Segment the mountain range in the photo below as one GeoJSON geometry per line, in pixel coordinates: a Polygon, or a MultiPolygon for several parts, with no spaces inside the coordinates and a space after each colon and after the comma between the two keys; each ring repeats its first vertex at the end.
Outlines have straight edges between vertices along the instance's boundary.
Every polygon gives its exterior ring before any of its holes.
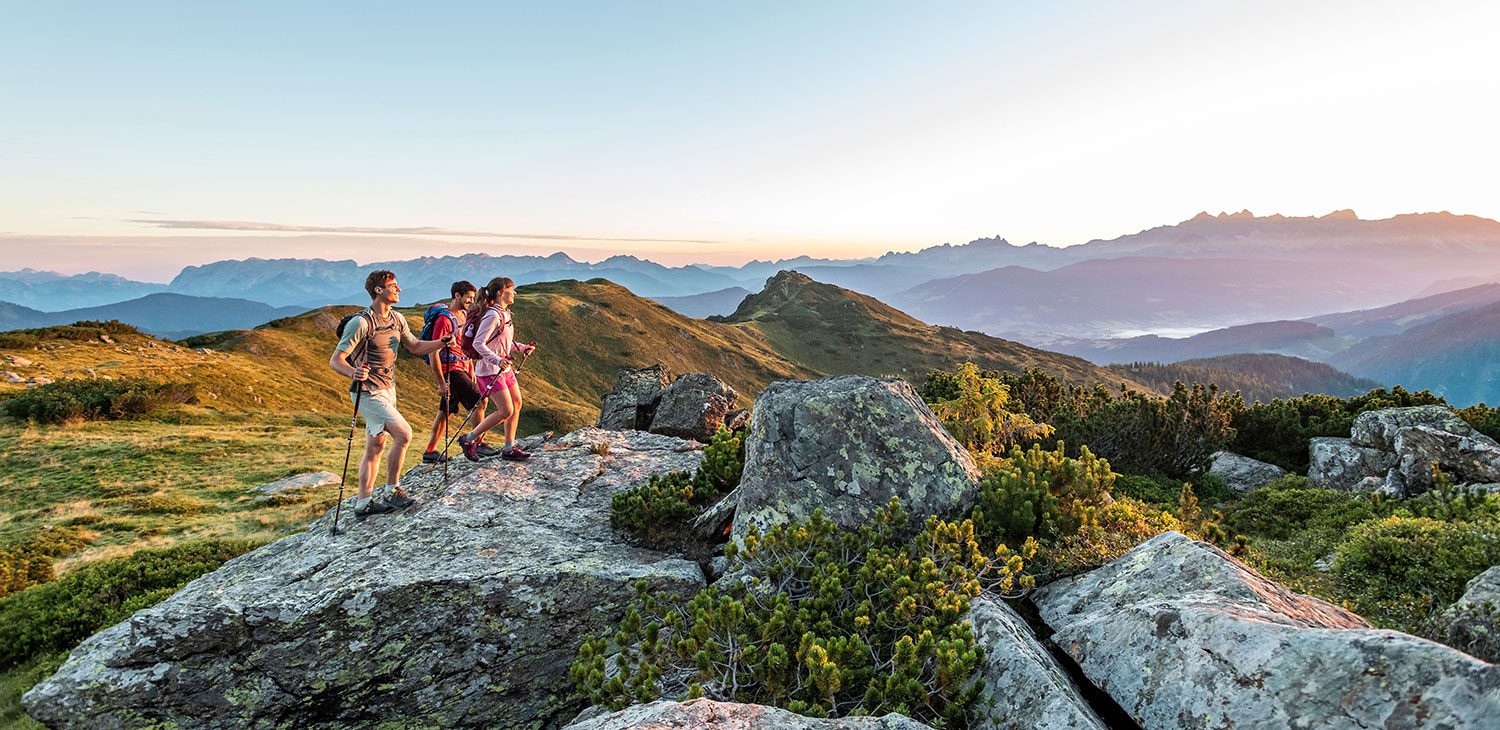
{"type": "MultiPolygon", "coordinates": [[[[1201,214],[1176,224],[1074,246],[1015,245],[998,236],[863,259],[794,258],[777,261],[752,261],[739,267],[696,265],[669,267],[631,256],[617,256],[595,263],[579,262],[560,252],[547,257],[476,254],[366,263],[312,259],[243,259],[186,267],[169,284],[152,284],[93,274],[70,277],[31,271],[0,275],[0,299],[44,312],[121,301],[160,291],[199,296],[243,298],[276,306],[319,306],[331,303],[364,303],[363,274],[378,267],[395,270],[410,299],[426,302],[445,297],[450,283],[463,278],[481,284],[492,275],[507,275],[521,284],[566,279],[606,278],[644,296],[673,300],[737,288],[753,290],[775,272],[793,268],[816,280],[874,296],[928,322],[1023,339],[1116,337],[1127,334],[1201,331],[1234,325],[1377,307],[1500,278],[1500,222],[1439,211],[1366,221],[1345,210],[1318,217],[1255,216],[1244,211],[1232,214],[1201,214]]],[[[709,312],[695,300],[680,300],[693,315],[709,312]]],[[[733,311],[725,296],[714,303],[720,315],[733,311]]]]}
{"type": "Polygon", "coordinates": [[[273,319],[303,312],[304,307],[274,307],[260,302],[233,298],[199,297],[166,293],[156,293],[123,302],[52,312],[44,312],[0,301],[0,330],[30,329],[83,321],[119,320],[158,337],[176,339],[219,330],[249,328],[273,319]]]}

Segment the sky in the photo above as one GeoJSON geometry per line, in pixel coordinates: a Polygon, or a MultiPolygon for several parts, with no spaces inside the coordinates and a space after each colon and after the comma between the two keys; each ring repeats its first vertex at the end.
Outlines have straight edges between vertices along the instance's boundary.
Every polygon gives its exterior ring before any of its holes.
{"type": "Polygon", "coordinates": [[[668,263],[736,263],[801,255],[858,257],[992,236],[1064,246],[1182,221],[1201,210],[1316,215],[1350,207],[1366,218],[1439,210],[1500,218],[1494,171],[1500,168],[1499,4],[1480,2],[802,2],[312,3],[0,2],[0,270],[102,271],[166,282],[184,265],[249,256],[385,260],[465,253],[568,254],[588,261],[623,252],[668,263]]]}

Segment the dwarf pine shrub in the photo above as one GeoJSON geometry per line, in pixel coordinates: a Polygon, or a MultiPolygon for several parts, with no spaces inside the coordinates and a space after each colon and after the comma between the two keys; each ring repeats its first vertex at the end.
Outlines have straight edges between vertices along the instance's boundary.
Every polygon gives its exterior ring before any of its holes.
{"type": "Polygon", "coordinates": [[[34,420],[43,423],[59,423],[122,418],[132,415],[148,414],[166,405],[192,403],[196,395],[195,385],[187,383],[162,383],[139,378],[116,380],[65,380],[47,384],[23,392],[4,403],[5,412],[12,417],[34,420]]]}
{"type": "Polygon", "coordinates": [[[586,639],[570,671],[580,691],[593,703],[614,708],[664,697],[698,697],[772,705],[813,717],[902,713],[936,727],[963,728],[979,713],[982,682],[974,679],[984,654],[963,616],[982,589],[1005,594],[1031,585],[1021,570],[1036,544],[1030,541],[1018,555],[1003,546],[988,554],[979,548],[972,521],[948,522],[930,518],[922,532],[908,542],[898,539],[907,517],[895,499],[858,531],[840,528],[817,511],[806,521],[773,527],[763,535],[752,529],[741,550],[731,550],[732,569],[755,578],[717,583],[680,604],[639,587],[639,597],[613,635],[586,639]]]}
{"type": "Polygon", "coordinates": [[[67,650],[87,636],[171,595],[194,578],[218,567],[224,562],[259,545],[250,541],[235,540],[188,543],[164,549],[142,550],[127,557],[87,565],[53,581],[0,598],[0,669],[9,668],[37,654],[67,650]]]}
{"type": "Polygon", "coordinates": [[[695,473],[673,472],[653,476],[647,483],[616,494],[612,497],[610,525],[652,542],[659,542],[682,531],[699,512],[716,498],[737,486],[743,471],[745,430],[731,431],[721,428],[705,446],[703,459],[695,473]]]}

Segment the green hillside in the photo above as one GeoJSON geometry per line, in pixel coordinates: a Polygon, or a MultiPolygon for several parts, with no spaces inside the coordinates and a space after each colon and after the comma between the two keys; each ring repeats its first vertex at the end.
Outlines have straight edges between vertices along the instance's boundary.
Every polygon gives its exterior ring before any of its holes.
{"type": "Polygon", "coordinates": [[[1079,358],[1042,350],[976,332],[926,324],[871,297],[817,281],[795,271],[782,271],[767,281],[764,291],[746,298],[732,315],[712,319],[758,333],[778,354],[821,373],[896,374],[918,382],[931,370],[948,368],[968,360],[985,369],[1017,372],[1036,367],[1062,380],[1078,383],[1127,384],[1146,391],[1150,388],[1079,358]]]}

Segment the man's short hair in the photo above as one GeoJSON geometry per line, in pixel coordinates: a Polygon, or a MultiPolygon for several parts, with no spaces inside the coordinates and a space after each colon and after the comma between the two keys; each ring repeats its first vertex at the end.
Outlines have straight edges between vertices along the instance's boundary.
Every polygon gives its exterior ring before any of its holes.
{"type": "Polygon", "coordinates": [[[370,297],[374,299],[376,295],[375,292],[376,288],[385,286],[391,280],[395,278],[394,272],[387,270],[377,270],[370,273],[365,282],[365,288],[370,297]]]}
{"type": "Polygon", "coordinates": [[[452,283],[450,290],[450,296],[456,297],[462,294],[477,291],[477,287],[467,280],[463,280],[452,283]]]}

